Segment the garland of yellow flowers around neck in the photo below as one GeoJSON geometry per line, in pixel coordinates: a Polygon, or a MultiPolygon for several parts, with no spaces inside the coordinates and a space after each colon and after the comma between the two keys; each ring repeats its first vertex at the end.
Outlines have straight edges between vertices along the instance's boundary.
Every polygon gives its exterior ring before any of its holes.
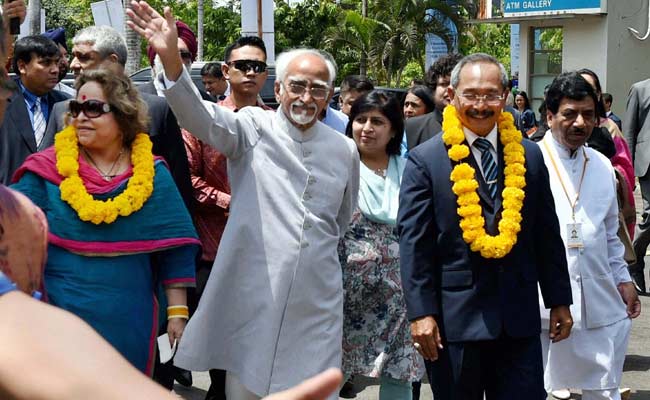
{"type": "Polygon", "coordinates": [[[77,213],[81,220],[95,224],[105,223],[109,224],[115,221],[118,216],[127,216],[141,209],[153,192],[154,164],[151,139],[144,133],[137,134],[131,148],[131,160],[133,167],[133,176],[129,179],[126,189],[116,197],[104,201],[94,199],[92,195],[88,193],[78,173],[79,167],[78,159],[79,155],[79,149],[76,129],[72,126],[68,126],[56,135],[55,140],[56,166],[59,174],[65,178],[60,185],[61,199],[70,205],[77,213]]]}
{"type": "Polygon", "coordinates": [[[498,225],[499,234],[495,236],[487,234],[484,227],[485,223],[477,192],[479,185],[475,177],[475,169],[465,162],[460,162],[469,156],[470,152],[469,147],[463,143],[465,139],[462,123],[458,117],[456,108],[450,104],[443,112],[443,141],[449,147],[448,154],[450,159],[458,163],[452,170],[450,178],[453,183],[452,191],[457,195],[458,214],[461,218],[460,224],[463,234],[464,241],[469,244],[472,251],[480,253],[483,258],[501,258],[507,255],[517,242],[517,235],[521,229],[521,211],[525,194],[523,189],[526,185],[525,174],[525,150],[521,143],[522,135],[514,126],[512,114],[503,111],[498,120],[498,128],[501,142],[504,147],[505,174],[505,187],[502,193],[503,205],[502,217],[498,225]]]}

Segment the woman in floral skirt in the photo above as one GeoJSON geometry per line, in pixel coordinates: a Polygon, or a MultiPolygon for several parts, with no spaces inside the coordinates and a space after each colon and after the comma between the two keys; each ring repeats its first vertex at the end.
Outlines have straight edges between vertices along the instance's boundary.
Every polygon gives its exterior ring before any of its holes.
{"type": "Polygon", "coordinates": [[[357,100],[352,107],[346,134],[354,139],[359,150],[361,162],[360,173],[359,205],[353,215],[351,225],[339,244],[339,254],[343,270],[343,281],[345,293],[343,349],[343,370],[346,375],[361,375],[380,379],[380,400],[399,400],[412,398],[411,383],[420,379],[424,371],[424,362],[413,346],[403,295],[400,275],[398,238],[395,227],[398,207],[399,188],[405,161],[398,155],[403,133],[402,111],[397,99],[382,91],[372,91],[357,100]]]}

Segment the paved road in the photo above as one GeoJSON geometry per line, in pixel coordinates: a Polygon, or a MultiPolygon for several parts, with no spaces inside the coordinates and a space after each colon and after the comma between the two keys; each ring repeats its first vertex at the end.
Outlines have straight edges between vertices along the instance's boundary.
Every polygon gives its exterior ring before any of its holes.
{"type": "MultiPolygon", "coordinates": [[[[632,394],[629,400],[650,400],[650,354],[650,297],[646,296],[641,298],[642,304],[642,315],[634,321],[629,345],[625,363],[622,386],[632,388],[632,394]]],[[[177,384],[175,390],[181,397],[187,400],[203,400],[209,384],[209,378],[207,373],[194,373],[194,387],[188,389],[177,384]]],[[[369,379],[359,379],[356,383],[356,388],[359,392],[356,397],[357,400],[378,400],[378,384],[369,379]]],[[[433,400],[429,385],[425,384],[422,388],[421,400],[433,400]]],[[[639,220],[642,201],[637,187],[635,194],[637,210],[637,217],[639,220]]],[[[575,400],[582,399],[577,391],[571,397],[575,400]]],[[[646,265],[650,266],[650,257],[646,257],[646,265]]],[[[521,399],[526,397],[523,393],[521,399]]],[[[645,281],[650,281],[647,276],[645,281]]]]}
{"type": "MultiPolygon", "coordinates": [[[[650,297],[642,297],[642,315],[634,321],[632,331],[630,343],[624,369],[623,386],[632,388],[631,400],[650,400],[650,357],[650,297]]],[[[184,400],[203,400],[209,383],[207,373],[194,373],[194,387],[188,389],[177,384],[175,390],[184,400]]],[[[357,389],[361,391],[356,396],[356,400],[378,400],[378,387],[376,383],[362,378],[357,384],[357,389]]],[[[431,392],[428,385],[423,385],[421,400],[432,400],[431,392]]],[[[578,393],[572,395],[572,399],[582,399],[578,393]]]]}

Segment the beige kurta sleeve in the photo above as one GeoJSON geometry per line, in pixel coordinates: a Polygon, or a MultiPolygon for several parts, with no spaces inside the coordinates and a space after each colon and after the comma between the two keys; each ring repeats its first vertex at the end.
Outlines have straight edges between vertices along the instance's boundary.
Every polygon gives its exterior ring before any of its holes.
{"type": "Polygon", "coordinates": [[[164,92],[166,98],[177,119],[180,127],[185,129],[204,142],[212,146],[229,158],[237,158],[258,142],[260,135],[259,127],[270,118],[267,112],[255,107],[244,108],[237,113],[211,102],[202,100],[198,91],[187,72],[184,70],[177,82],[169,82],[161,72],[157,77],[167,88],[164,92]]]}
{"type": "Polygon", "coordinates": [[[339,228],[339,236],[343,237],[348,228],[353,213],[357,206],[359,187],[360,161],[358,151],[354,142],[348,140],[349,150],[351,154],[351,159],[349,169],[349,178],[346,186],[342,203],[337,216],[337,221],[339,228]]]}

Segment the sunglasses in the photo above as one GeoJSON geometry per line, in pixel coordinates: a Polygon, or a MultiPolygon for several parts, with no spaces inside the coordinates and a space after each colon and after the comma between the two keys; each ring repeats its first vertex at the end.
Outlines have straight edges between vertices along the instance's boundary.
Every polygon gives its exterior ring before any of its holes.
{"type": "Polygon", "coordinates": [[[82,103],[72,99],[69,103],[69,110],[72,117],[76,118],[83,111],[84,115],[89,118],[97,118],[106,113],[111,112],[112,108],[109,104],[96,100],[88,100],[82,103]]]}
{"type": "Polygon", "coordinates": [[[234,68],[243,72],[247,72],[252,69],[254,73],[261,73],[266,71],[267,65],[264,61],[250,60],[237,60],[228,62],[228,66],[234,66],[234,68]]]}
{"type": "Polygon", "coordinates": [[[182,59],[192,59],[192,53],[188,51],[180,50],[179,53],[182,59]]]}

